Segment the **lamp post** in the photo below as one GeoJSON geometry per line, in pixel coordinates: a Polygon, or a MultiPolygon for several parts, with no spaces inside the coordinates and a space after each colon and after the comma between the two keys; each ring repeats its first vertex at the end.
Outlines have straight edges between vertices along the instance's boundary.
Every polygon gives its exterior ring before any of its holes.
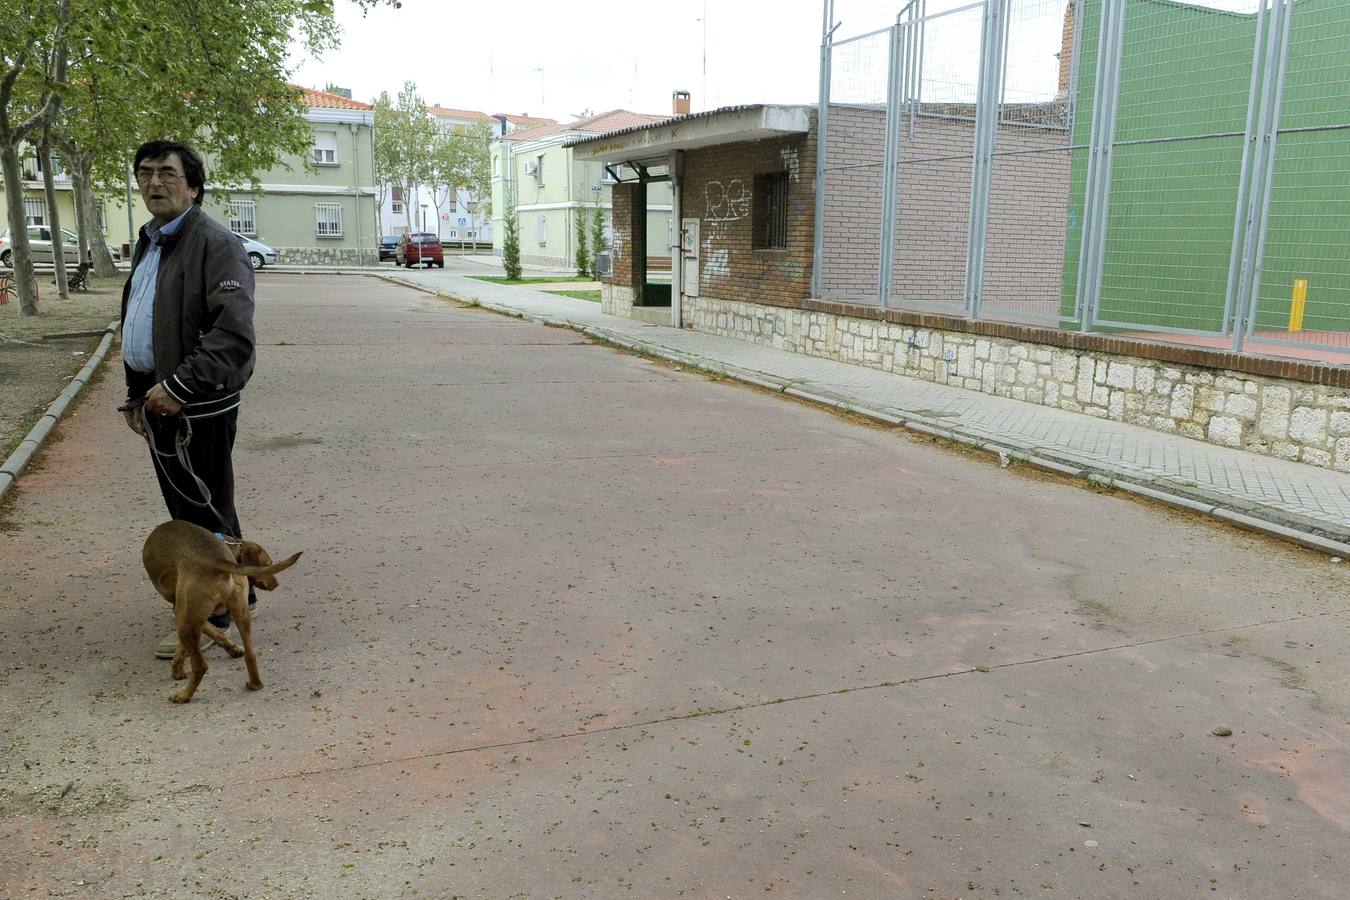
{"type": "Polygon", "coordinates": [[[428,208],[428,204],[424,203],[420,203],[421,215],[421,225],[420,230],[425,233],[427,229],[425,224],[426,220],[426,212],[428,208]]]}

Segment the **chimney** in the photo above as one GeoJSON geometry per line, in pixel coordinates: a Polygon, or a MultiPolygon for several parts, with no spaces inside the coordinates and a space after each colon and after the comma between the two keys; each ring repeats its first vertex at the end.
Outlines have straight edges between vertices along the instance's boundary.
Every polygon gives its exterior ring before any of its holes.
{"type": "Polygon", "coordinates": [[[689,91],[677,90],[672,93],[672,111],[674,115],[679,116],[689,115],[690,111],[690,95],[689,91]]]}

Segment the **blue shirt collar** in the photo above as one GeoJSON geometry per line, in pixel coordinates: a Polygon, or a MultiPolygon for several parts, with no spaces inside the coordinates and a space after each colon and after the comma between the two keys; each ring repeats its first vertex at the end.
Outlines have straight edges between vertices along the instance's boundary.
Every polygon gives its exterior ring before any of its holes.
{"type": "Polygon", "coordinates": [[[185,217],[192,211],[194,204],[173,220],[160,228],[153,219],[146,225],[146,234],[151,244],[158,245],[163,242],[163,238],[175,234],[180,227],[185,217]]]}

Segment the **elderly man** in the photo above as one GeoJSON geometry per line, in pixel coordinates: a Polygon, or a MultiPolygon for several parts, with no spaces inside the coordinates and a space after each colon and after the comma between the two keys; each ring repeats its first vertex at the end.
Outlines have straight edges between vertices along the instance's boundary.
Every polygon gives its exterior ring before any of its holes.
{"type": "MultiPolygon", "coordinates": [[[[235,507],[232,456],[241,391],[254,369],[254,276],[243,248],[234,234],[202,212],[205,172],[201,159],[187,144],[153,140],[137,148],[133,166],[143,201],[153,218],[140,232],[122,302],[122,351],[128,389],[127,422],[134,432],[145,436],[144,423],[148,423],[153,460],[163,498],[172,518],[196,523],[222,536],[241,536],[235,507]],[[179,444],[188,437],[185,453],[191,472],[180,461],[179,444]]],[[[171,659],[177,647],[176,632],[159,643],[155,656],[171,659]]],[[[211,621],[222,629],[230,624],[228,613],[211,621]]],[[[250,606],[256,599],[250,586],[250,606]]]]}

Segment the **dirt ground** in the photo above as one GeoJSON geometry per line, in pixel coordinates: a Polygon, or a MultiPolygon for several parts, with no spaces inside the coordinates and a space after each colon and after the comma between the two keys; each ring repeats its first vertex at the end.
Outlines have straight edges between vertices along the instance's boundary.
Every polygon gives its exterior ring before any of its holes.
{"type": "Polygon", "coordinates": [[[94,279],[88,292],[75,292],[68,300],[58,299],[49,273],[39,273],[39,315],[30,317],[21,316],[16,298],[0,306],[0,459],[5,458],[20,442],[45,409],[65,387],[97,348],[103,329],[118,316],[123,278],[94,279]],[[96,331],[94,335],[54,338],[50,336],[96,331]]]}

